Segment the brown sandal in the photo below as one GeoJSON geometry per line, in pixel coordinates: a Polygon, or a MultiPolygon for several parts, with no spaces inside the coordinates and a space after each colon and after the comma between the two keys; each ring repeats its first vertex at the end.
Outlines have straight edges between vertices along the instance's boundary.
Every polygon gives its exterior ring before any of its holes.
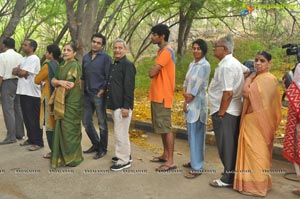
{"type": "Polygon", "coordinates": [[[188,179],[193,179],[201,175],[202,173],[202,171],[191,170],[183,176],[188,179]]]}
{"type": "Polygon", "coordinates": [[[162,157],[152,157],[154,158],[149,161],[151,162],[160,163],[164,163],[168,161],[162,157]]]}

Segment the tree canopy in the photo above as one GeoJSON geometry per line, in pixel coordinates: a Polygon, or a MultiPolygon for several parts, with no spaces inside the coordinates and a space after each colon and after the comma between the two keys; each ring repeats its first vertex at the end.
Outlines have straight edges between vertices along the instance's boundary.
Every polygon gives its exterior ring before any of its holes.
{"type": "Polygon", "coordinates": [[[268,48],[290,42],[299,42],[299,28],[300,6],[296,0],[189,0],[84,0],[0,0],[0,17],[1,21],[0,30],[0,42],[7,37],[14,37],[18,45],[26,38],[33,38],[39,42],[39,53],[42,54],[47,44],[54,43],[62,45],[72,40],[80,47],[79,58],[89,50],[90,38],[93,33],[100,32],[109,39],[105,50],[110,51],[112,41],[117,38],[124,38],[128,43],[130,55],[135,61],[142,57],[147,56],[147,52],[152,52],[147,48],[150,44],[150,28],[160,22],[167,24],[171,30],[170,42],[176,50],[179,55],[183,55],[191,40],[200,37],[209,40],[213,40],[222,35],[231,34],[246,39],[255,39],[268,48]]]}

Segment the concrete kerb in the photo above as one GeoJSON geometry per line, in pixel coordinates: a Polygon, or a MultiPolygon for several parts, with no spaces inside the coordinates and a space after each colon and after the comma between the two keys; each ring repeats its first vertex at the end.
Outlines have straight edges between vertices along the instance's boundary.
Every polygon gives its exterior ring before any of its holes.
{"type": "MultiPolygon", "coordinates": [[[[131,123],[131,127],[134,128],[139,129],[144,131],[153,133],[152,123],[143,121],[132,120],[131,123]]],[[[279,160],[287,161],[282,155],[282,145],[278,144],[274,144],[272,154],[274,159],[279,160]]],[[[181,139],[186,139],[187,141],[188,137],[187,130],[183,128],[173,127],[172,128],[173,132],[176,134],[176,138],[181,139]]],[[[206,131],[206,144],[213,145],[215,146],[216,144],[215,136],[213,131],[211,132],[206,131]]],[[[112,120],[111,115],[112,114],[108,113],[108,118],[111,122],[112,120]]]]}

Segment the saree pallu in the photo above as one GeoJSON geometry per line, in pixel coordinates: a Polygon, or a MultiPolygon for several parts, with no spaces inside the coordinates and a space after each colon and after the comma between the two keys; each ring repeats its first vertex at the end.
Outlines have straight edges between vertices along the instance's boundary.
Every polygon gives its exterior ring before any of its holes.
{"type": "Polygon", "coordinates": [[[81,67],[77,61],[72,61],[74,62],[70,62],[64,66],[60,66],[60,67],[56,75],[55,74],[56,79],[70,81],[75,83],[74,88],[66,92],[64,106],[65,104],[64,118],[55,120],[55,125],[53,143],[53,147],[51,161],[51,167],[56,168],[62,166],[76,166],[80,164],[83,160],[81,145],[81,141],[82,137],[81,130],[82,103],[82,97],[79,83],[81,74],[81,67]]]}
{"type": "Polygon", "coordinates": [[[300,122],[300,90],[294,82],[289,86],[289,87],[286,92],[286,94],[289,100],[288,113],[286,126],[286,130],[283,145],[283,156],[289,161],[295,163],[300,164],[300,138],[299,134],[300,122]]]}
{"type": "Polygon", "coordinates": [[[243,107],[239,139],[234,183],[234,189],[238,191],[250,193],[261,196],[265,196],[268,190],[272,188],[271,176],[270,173],[274,135],[277,128],[281,120],[281,103],[277,80],[273,75],[267,72],[258,75],[250,85],[250,90],[249,97],[245,98],[243,107]]]}

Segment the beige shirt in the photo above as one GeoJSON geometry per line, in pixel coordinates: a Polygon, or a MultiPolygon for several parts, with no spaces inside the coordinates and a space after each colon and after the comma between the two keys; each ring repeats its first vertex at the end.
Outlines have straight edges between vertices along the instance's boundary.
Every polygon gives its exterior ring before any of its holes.
{"type": "Polygon", "coordinates": [[[8,49],[8,50],[0,54],[0,76],[3,77],[3,80],[11,79],[15,79],[18,77],[14,75],[12,75],[12,72],[13,68],[17,67],[21,62],[23,57],[18,53],[12,49],[8,49]]]}

